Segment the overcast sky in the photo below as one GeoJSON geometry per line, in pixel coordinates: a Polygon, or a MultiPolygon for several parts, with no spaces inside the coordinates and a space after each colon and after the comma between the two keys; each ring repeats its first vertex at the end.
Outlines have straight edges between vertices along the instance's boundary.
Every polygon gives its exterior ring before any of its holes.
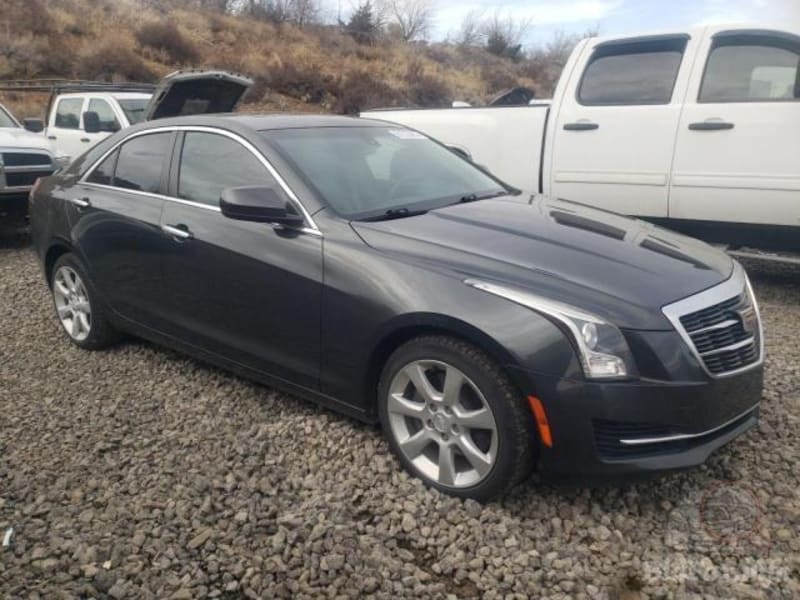
{"type": "MultiPolygon", "coordinates": [[[[440,39],[457,30],[464,16],[472,10],[481,10],[491,14],[498,9],[505,14],[532,20],[533,26],[529,35],[529,44],[545,42],[557,31],[580,33],[590,28],[599,28],[601,34],[623,34],[662,29],[680,29],[709,23],[750,22],[794,23],[800,28],[800,0],[483,0],[432,0],[436,13],[435,38],[440,39]]],[[[333,18],[340,9],[343,16],[347,16],[358,0],[321,0],[333,18]]]]}

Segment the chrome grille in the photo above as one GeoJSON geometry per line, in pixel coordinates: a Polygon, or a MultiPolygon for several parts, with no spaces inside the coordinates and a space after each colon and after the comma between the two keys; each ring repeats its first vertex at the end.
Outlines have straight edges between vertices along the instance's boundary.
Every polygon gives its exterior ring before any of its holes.
{"type": "Polygon", "coordinates": [[[40,151],[16,151],[0,153],[0,193],[26,193],[33,185],[38,178],[47,176],[55,172],[55,165],[52,156],[40,151]]]}
{"type": "Polygon", "coordinates": [[[746,329],[747,316],[755,313],[747,292],[715,305],[681,317],[680,321],[708,370],[716,375],[739,369],[755,362],[758,358],[757,337],[756,332],[746,329]]]}
{"type": "Polygon", "coordinates": [[[729,280],[712,289],[669,306],[664,311],[690,346],[707,371],[714,376],[722,376],[741,371],[760,362],[762,353],[761,326],[758,311],[743,268],[736,262],[733,274],[729,280]]]}

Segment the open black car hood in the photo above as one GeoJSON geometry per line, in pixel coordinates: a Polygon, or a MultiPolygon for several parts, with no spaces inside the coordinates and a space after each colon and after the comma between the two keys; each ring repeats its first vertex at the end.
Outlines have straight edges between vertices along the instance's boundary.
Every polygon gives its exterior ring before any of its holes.
{"type": "Polygon", "coordinates": [[[227,113],[234,111],[246,92],[253,84],[252,80],[241,75],[218,70],[189,70],[175,72],[163,78],[156,87],[145,115],[145,120],[150,120],[188,115],[227,113]]]}
{"type": "Polygon", "coordinates": [[[531,204],[505,199],[487,200],[435,210],[423,215],[380,222],[354,222],[353,227],[370,246],[395,256],[428,264],[435,268],[444,267],[461,277],[511,285],[593,312],[627,328],[656,330],[671,329],[671,325],[661,312],[661,307],[719,284],[731,276],[733,264],[728,256],[706,244],[648,223],[575,203],[539,198],[531,204]]]}

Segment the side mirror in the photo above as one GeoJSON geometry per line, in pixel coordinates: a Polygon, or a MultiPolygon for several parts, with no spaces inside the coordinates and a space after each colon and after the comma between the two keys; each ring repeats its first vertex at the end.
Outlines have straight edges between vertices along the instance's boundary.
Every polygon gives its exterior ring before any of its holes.
{"type": "Polygon", "coordinates": [[[25,130],[35,133],[41,133],[44,129],[44,123],[42,119],[34,118],[27,118],[23,120],[23,125],[25,130]]]}
{"type": "Polygon", "coordinates": [[[220,199],[220,206],[223,215],[231,219],[254,222],[279,224],[291,227],[300,227],[305,223],[302,215],[298,214],[282,192],[271,187],[265,186],[250,186],[224,189],[220,199]]]}
{"type": "Polygon", "coordinates": [[[98,113],[93,111],[88,111],[83,113],[84,129],[85,133],[97,133],[101,132],[101,125],[98,113]]]}

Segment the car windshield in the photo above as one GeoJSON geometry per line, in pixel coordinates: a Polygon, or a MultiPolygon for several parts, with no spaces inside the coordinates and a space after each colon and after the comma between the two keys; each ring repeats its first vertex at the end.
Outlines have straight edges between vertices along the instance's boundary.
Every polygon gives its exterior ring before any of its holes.
{"type": "Polygon", "coordinates": [[[143,120],[145,112],[149,103],[149,99],[145,98],[140,98],[132,99],[117,99],[120,106],[124,112],[128,120],[131,125],[137,124],[143,120]]]}
{"type": "Polygon", "coordinates": [[[20,126],[17,123],[4,107],[0,106],[0,128],[16,128],[20,126]]]}
{"type": "Polygon", "coordinates": [[[280,153],[335,212],[343,217],[355,220],[398,217],[415,214],[461,201],[477,200],[483,197],[510,193],[508,188],[450,150],[417,132],[399,127],[384,127],[364,126],[273,130],[263,132],[280,153]]]}

